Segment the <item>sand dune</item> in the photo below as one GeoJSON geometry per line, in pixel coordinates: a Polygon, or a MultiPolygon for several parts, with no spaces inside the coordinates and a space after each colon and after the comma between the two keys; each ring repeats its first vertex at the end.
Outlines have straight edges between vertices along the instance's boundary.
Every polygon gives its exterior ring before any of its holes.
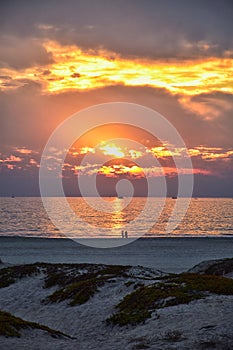
{"type": "MultiPolygon", "coordinates": [[[[0,289],[0,309],[8,312],[27,321],[34,322],[47,326],[54,330],[62,332],[71,337],[54,337],[48,332],[42,329],[20,329],[21,338],[0,336],[0,349],[7,349],[71,349],[93,349],[114,350],[127,349],[232,349],[233,342],[232,323],[233,283],[227,285],[227,289],[215,292],[203,291],[204,295],[200,298],[195,298],[187,303],[181,300],[177,305],[169,306],[159,304],[151,311],[151,315],[142,322],[133,322],[123,325],[106,322],[113,315],[117,313],[116,307],[125,296],[133,293],[142,291],[162,283],[169,283],[169,279],[173,276],[150,268],[85,264],[37,264],[1,269],[1,276],[0,283],[10,284],[0,289]],[[83,294],[87,297],[84,301],[83,294]]],[[[137,304],[145,302],[138,299],[137,304]]],[[[233,281],[225,278],[221,281],[233,281]]],[[[211,263],[217,266],[217,262],[215,261],[211,263]]],[[[210,278],[223,278],[214,276],[210,278]]],[[[205,265],[211,266],[210,262],[205,265]]],[[[222,260],[219,264],[223,264],[222,260]]]]}

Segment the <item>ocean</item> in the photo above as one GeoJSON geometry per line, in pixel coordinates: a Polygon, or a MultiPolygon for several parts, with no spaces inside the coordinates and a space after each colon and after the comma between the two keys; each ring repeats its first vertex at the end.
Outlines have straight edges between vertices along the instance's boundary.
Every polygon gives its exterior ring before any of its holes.
{"type": "MultiPolygon", "coordinates": [[[[185,271],[204,260],[231,258],[233,254],[233,200],[220,198],[204,198],[192,199],[186,215],[174,231],[168,234],[165,229],[176,199],[167,199],[161,214],[156,222],[153,216],[147,213],[147,222],[140,221],[140,227],[148,226],[148,220],[152,227],[143,237],[131,242],[130,238],[124,241],[124,245],[117,247],[113,245],[108,249],[94,248],[87,241],[95,237],[95,227],[112,227],[116,236],[107,238],[108,242],[112,240],[121,241],[121,225],[126,223],[136,215],[143,206],[146,198],[135,198],[132,206],[127,208],[123,212],[119,210],[113,213],[102,213],[94,211],[85,204],[82,198],[68,198],[70,205],[82,219],[76,233],[80,235],[78,243],[63,236],[50,220],[44,208],[40,198],[23,198],[0,198],[1,218],[0,223],[0,257],[4,263],[20,264],[40,262],[61,263],[95,263],[133,265],[140,265],[176,273],[185,271]],[[87,222],[92,223],[93,227],[90,231],[86,228],[87,222]]],[[[119,209],[124,207],[127,199],[118,199],[106,198],[106,201],[111,203],[119,209]]],[[[58,214],[62,211],[60,198],[49,198],[50,204],[58,208],[58,214]]],[[[161,204],[160,198],[149,198],[150,206],[161,204]]],[[[129,232],[130,235],[137,235],[137,225],[134,232],[129,232]]],[[[91,197],[92,205],[97,200],[91,197]]],[[[106,238],[99,237],[100,242],[106,238]]]]}
{"type": "MultiPolygon", "coordinates": [[[[71,232],[75,237],[86,238],[97,238],[95,237],[116,238],[121,237],[121,232],[122,228],[137,217],[140,213],[147,199],[149,204],[145,214],[140,220],[130,227],[129,237],[192,237],[233,236],[233,200],[230,198],[202,198],[192,199],[187,212],[183,219],[172,232],[166,232],[166,226],[171,216],[172,210],[176,202],[176,199],[167,198],[163,206],[162,199],[158,198],[135,198],[129,203],[128,198],[105,198],[105,202],[112,207],[112,212],[105,212],[104,204],[102,204],[101,210],[95,210],[87,204],[83,198],[72,197],[67,199],[78,220],[78,225],[74,228],[72,222],[66,222],[66,229],[71,232]],[[160,213],[156,219],[157,212],[160,213]]],[[[65,237],[54,224],[50,220],[46,211],[43,206],[41,198],[37,197],[10,198],[0,197],[0,235],[7,236],[16,236],[54,238],[58,238],[65,237]]],[[[61,198],[49,198],[50,205],[57,210],[57,216],[61,215],[63,210],[61,198]]],[[[95,206],[97,198],[88,198],[91,205],[95,206]]],[[[178,200],[182,202],[183,198],[178,200]]]]}

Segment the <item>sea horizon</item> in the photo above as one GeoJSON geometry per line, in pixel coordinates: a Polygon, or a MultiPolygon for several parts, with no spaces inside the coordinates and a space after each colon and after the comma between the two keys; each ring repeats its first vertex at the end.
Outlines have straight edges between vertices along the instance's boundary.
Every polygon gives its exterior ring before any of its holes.
{"type": "MultiPolygon", "coordinates": [[[[179,198],[188,198],[195,199],[222,198],[229,198],[233,199],[233,197],[231,196],[194,196],[194,195],[191,197],[179,196],[175,196],[170,195],[166,196],[133,196],[133,198],[170,198],[174,199],[179,198]],[[172,197],[177,197],[175,198],[172,197]]],[[[13,195],[0,195],[0,198],[42,198],[41,195],[17,195],[11,194],[13,195]]],[[[96,196],[92,195],[88,196],[66,195],[66,198],[100,198],[100,196],[96,196]]],[[[101,196],[101,198],[120,198],[116,195],[110,195],[108,196],[101,196]]],[[[47,196],[43,198],[64,198],[59,195],[59,196],[52,195],[54,196],[47,196]]],[[[131,197],[126,195],[122,197],[125,198],[129,198],[131,197]]]]}

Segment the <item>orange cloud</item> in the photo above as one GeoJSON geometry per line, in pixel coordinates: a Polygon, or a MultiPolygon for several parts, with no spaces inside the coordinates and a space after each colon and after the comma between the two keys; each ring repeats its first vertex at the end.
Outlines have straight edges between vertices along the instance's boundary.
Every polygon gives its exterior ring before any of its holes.
{"type": "Polygon", "coordinates": [[[16,148],[15,150],[19,153],[23,154],[28,155],[32,153],[32,150],[25,148],[16,148]]]}
{"type": "Polygon", "coordinates": [[[39,167],[39,165],[37,161],[35,159],[31,158],[29,162],[30,165],[37,167],[39,167]]]}
{"type": "Polygon", "coordinates": [[[141,151],[135,150],[130,149],[128,152],[131,158],[134,159],[140,158],[143,154],[141,151]]]}
{"type": "Polygon", "coordinates": [[[102,166],[98,173],[104,175],[108,177],[116,177],[120,175],[126,175],[136,177],[143,177],[143,169],[139,167],[136,165],[128,166],[121,164],[114,164],[110,165],[106,165],[102,166]]]}
{"type": "MultiPolygon", "coordinates": [[[[24,80],[28,79],[40,84],[44,93],[51,93],[78,90],[83,90],[94,89],[115,84],[122,84],[128,86],[148,86],[167,89],[171,94],[179,94],[183,96],[192,96],[208,92],[218,91],[232,93],[233,91],[233,60],[230,58],[211,58],[181,61],[173,60],[173,61],[145,59],[140,58],[123,58],[115,53],[102,50],[97,51],[84,51],[74,45],[70,45],[63,46],[56,42],[52,41],[46,41],[42,43],[47,52],[53,54],[53,61],[43,68],[36,66],[17,71],[12,68],[2,68],[1,73],[2,76],[8,76],[14,79],[14,84],[5,84],[5,81],[0,79],[0,83],[2,90],[13,89],[24,84],[24,80]],[[50,72],[50,74],[44,74],[45,71],[50,72]]],[[[187,104],[187,100],[180,99],[182,103],[187,104]]]]}
{"type": "Polygon", "coordinates": [[[93,154],[95,153],[95,149],[91,147],[85,146],[86,147],[77,148],[73,148],[69,150],[69,154],[72,156],[84,155],[88,153],[92,153],[93,154]]]}
{"type": "Polygon", "coordinates": [[[199,146],[188,150],[190,156],[193,157],[199,156],[204,160],[210,161],[214,161],[218,159],[227,159],[233,156],[233,150],[225,150],[221,148],[199,146]]]}
{"type": "Polygon", "coordinates": [[[175,167],[157,167],[155,166],[142,168],[136,165],[128,166],[120,164],[112,164],[110,165],[106,165],[102,166],[100,170],[98,170],[98,174],[104,175],[108,177],[117,177],[121,175],[125,175],[129,177],[139,178],[146,177],[171,176],[175,176],[179,174],[181,175],[194,174],[203,174],[205,175],[210,174],[210,171],[198,168],[194,169],[182,168],[184,169],[178,169],[175,167]]]}
{"type": "MultiPolygon", "coordinates": [[[[100,155],[112,155],[113,159],[106,164],[76,164],[75,165],[72,159],[73,164],[65,163],[64,169],[70,170],[75,174],[92,176],[90,175],[99,174],[109,177],[117,177],[123,175],[130,177],[142,177],[147,176],[151,177],[162,176],[175,176],[178,174],[188,174],[192,173],[197,174],[202,174],[206,175],[211,173],[211,169],[208,167],[208,163],[218,160],[222,160],[227,161],[233,158],[233,150],[214,147],[199,146],[185,150],[185,148],[173,148],[169,150],[166,145],[149,148],[145,148],[144,151],[140,151],[121,146],[114,143],[107,143],[100,147],[96,150],[91,148],[91,153],[95,154],[92,159],[94,161],[96,154],[98,160],[100,155]],[[194,169],[177,169],[174,164],[173,157],[187,157],[188,154],[194,161],[196,158],[194,169]],[[148,166],[152,160],[148,157],[154,156],[162,162],[160,167],[152,165],[148,166]],[[145,166],[139,167],[133,160],[138,157],[145,157],[141,160],[145,166]],[[202,160],[201,164],[196,157],[198,157],[202,160]]],[[[76,149],[72,149],[71,154],[75,156],[81,154],[80,149],[76,149]]],[[[89,150],[88,146],[81,148],[85,153],[89,150]]]]}
{"type": "Polygon", "coordinates": [[[5,159],[4,162],[21,162],[23,159],[19,157],[12,155],[11,155],[5,159]]]}
{"type": "Polygon", "coordinates": [[[153,148],[147,150],[147,152],[151,152],[155,157],[160,158],[172,157],[177,156],[181,156],[185,154],[185,149],[183,148],[173,148],[172,151],[171,151],[164,146],[159,146],[155,147],[151,147],[153,148]]]}

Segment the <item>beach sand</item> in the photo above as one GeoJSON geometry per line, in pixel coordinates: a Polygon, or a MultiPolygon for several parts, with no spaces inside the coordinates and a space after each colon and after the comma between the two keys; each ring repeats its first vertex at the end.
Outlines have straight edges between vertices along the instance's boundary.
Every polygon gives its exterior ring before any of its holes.
{"type": "Polygon", "coordinates": [[[104,249],[94,248],[79,244],[69,239],[57,239],[14,237],[0,237],[0,258],[5,262],[16,264],[23,264],[34,263],[39,261],[55,263],[86,263],[132,265],[139,265],[153,268],[168,272],[180,273],[187,270],[202,261],[225,258],[231,258],[233,255],[233,239],[230,237],[211,237],[165,238],[142,238],[121,247],[104,249]]]}
{"type": "MultiPolygon", "coordinates": [[[[171,239],[141,240],[130,245],[116,249],[117,253],[113,254],[109,249],[93,249],[86,247],[77,247],[75,242],[64,240],[12,238],[1,238],[1,258],[4,263],[1,268],[12,266],[19,263],[31,263],[38,261],[63,263],[58,267],[68,275],[70,270],[65,267],[64,262],[77,262],[122,264],[135,266],[127,270],[127,275],[123,274],[108,277],[108,282],[98,285],[98,291],[83,304],[71,306],[69,298],[60,302],[45,302],[45,300],[60,288],[56,284],[45,289],[46,265],[39,266],[40,272],[15,279],[15,283],[0,289],[0,309],[8,312],[27,321],[36,322],[62,332],[71,337],[59,336],[54,337],[46,331],[35,329],[26,329],[20,330],[21,338],[0,336],[0,349],[18,349],[42,350],[52,349],[85,350],[156,349],[216,349],[227,350],[233,348],[233,333],[232,329],[233,315],[232,311],[233,299],[233,292],[229,295],[206,293],[205,297],[193,300],[188,303],[160,308],[152,312],[151,316],[141,323],[134,325],[130,324],[123,326],[107,324],[106,320],[116,312],[116,305],[126,296],[144,284],[145,286],[159,282],[161,278],[168,276],[167,271],[176,273],[187,270],[203,260],[198,258],[207,256],[213,259],[225,257],[232,257],[231,251],[232,244],[229,239],[171,239]],[[149,267],[138,267],[144,263],[149,267]]],[[[75,268],[81,275],[94,265],[83,265],[75,268]]],[[[200,267],[195,267],[195,272],[199,272],[213,263],[203,263],[200,267]]],[[[96,265],[98,270],[101,265],[96,265]]],[[[228,278],[233,275],[228,273],[228,278]]]]}

